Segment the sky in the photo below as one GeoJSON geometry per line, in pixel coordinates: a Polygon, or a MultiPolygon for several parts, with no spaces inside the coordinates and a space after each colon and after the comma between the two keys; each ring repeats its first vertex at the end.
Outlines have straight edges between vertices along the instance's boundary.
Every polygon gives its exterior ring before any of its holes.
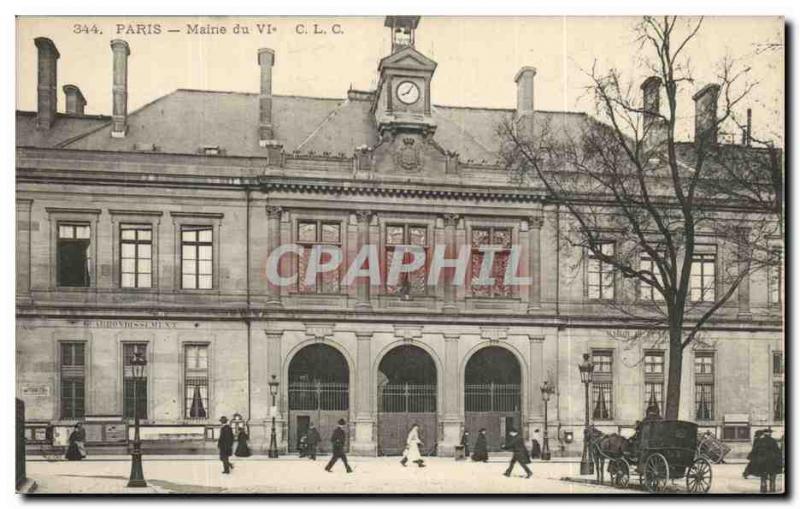
{"type": "MultiPolygon", "coordinates": [[[[17,109],[36,110],[36,50],[32,39],[41,36],[52,38],[61,54],[58,69],[59,109],[64,107],[63,85],[69,83],[79,86],[88,102],[86,114],[111,114],[111,39],[122,38],[130,43],[129,76],[129,112],[179,88],[234,91],[258,93],[257,48],[268,47],[276,51],[273,79],[273,94],[343,98],[350,87],[370,91],[376,87],[378,61],[390,53],[390,35],[382,17],[287,17],[253,18],[210,17],[204,18],[166,17],[157,18],[69,17],[21,18],[17,21],[17,109]],[[226,34],[187,34],[188,23],[226,28],[226,34]],[[276,29],[270,34],[258,34],[256,23],[269,24],[276,29]],[[126,33],[130,24],[143,24],[143,33],[126,33]],[[250,28],[249,34],[233,33],[237,24],[250,28]],[[334,25],[339,25],[341,34],[332,34],[334,25]],[[325,34],[314,34],[314,25],[325,34]]],[[[637,86],[648,75],[641,62],[649,55],[640,53],[633,29],[639,17],[422,17],[416,33],[416,48],[438,63],[432,84],[433,104],[457,106],[514,108],[516,98],[515,73],[523,66],[536,66],[535,103],[538,110],[595,112],[592,102],[585,92],[586,72],[596,64],[598,69],[617,68],[637,86]]],[[[695,82],[683,84],[679,104],[679,132],[687,136],[693,127],[692,93],[715,79],[716,65],[727,55],[737,58],[759,84],[741,109],[753,108],[753,135],[782,140],[783,129],[784,57],[782,48],[756,54],[757,44],[783,41],[783,19],[776,17],[707,17],[697,37],[687,49],[695,82]]]]}

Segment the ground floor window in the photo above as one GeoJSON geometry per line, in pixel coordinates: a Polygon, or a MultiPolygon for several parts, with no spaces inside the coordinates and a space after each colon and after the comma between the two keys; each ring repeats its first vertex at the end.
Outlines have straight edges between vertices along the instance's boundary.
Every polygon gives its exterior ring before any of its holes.
{"type": "Polygon", "coordinates": [[[773,385],[773,420],[780,421],[784,419],[784,382],[775,382],[773,385]]]}
{"type": "Polygon", "coordinates": [[[714,397],[713,392],[714,386],[710,383],[702,383],[696,384],[695,391],[695,398],[696,420],[713,420],[714,416],[714,397]]]}
{"type": "Polygon", "coordinates": [[[613,417],[612,383],[608,382],[604,382],[602,383],[594,383],[592,387],[593,419],[598,420],[611,420],[613,417]]]}

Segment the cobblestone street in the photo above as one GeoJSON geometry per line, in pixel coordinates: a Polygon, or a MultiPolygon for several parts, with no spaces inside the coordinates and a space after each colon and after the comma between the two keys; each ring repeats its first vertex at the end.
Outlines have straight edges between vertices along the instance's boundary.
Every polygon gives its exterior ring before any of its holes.
{"type": "MultiPolygon", "coordinates": [[[[323,471],[327,457],[320,457],[314,462],[293,457],[284,457],[277,460],[261,457],[236,460],[232,475],[222,475],[219,461],[211,456],[162,456],[145,458],[144,471],[150,487],[143,489],[126,488],[130,467],[129,457],[95,457],[81,462],[51,461],[36,458],[28,461],[28,474],[38,485],[37,493],[185,493],[202,494],[225,493],[371,493],[385,494],[444,493],[540,494],[547,493],[582,494],[641,494],[635,487],[625,490],[591,484],[589,475],[584,482],[568,481],[563,478],[578,479],[579,463],[573,460],[532,463],[533,477],[526,480],[518,465],[510,478],[501,476],[508,463],[500,456],[485,464],[466,461],[457,462],[450,458],[428,458],[426,468],[400,466],[397,458],[351,457],[354,473],[348,475],[340,463],[335,466],[331,474],[323,471]]],[[[743,463],[714,465],[711,493],[758,493],[759,481],[753,478],[746,480],[741,477],[743,463]]],[[[671,492],[681,493],[686,489],[683,480],[676,480],[671,492]]],[[[782,475],[778,480],[778,490],[784,488],[782,475]]]]}

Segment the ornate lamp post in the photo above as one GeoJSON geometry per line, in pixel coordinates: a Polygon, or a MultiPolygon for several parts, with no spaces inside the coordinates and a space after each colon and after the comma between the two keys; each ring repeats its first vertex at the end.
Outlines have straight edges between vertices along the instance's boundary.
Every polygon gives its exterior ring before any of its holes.
{"type": "Polygon", "coordinates": [[[590,419],[589,385],[592,381],[594,365],[590,360],[588,353],[583,353],[583,362],[578,366],[580,372],[581,380],[585,387],[585,423],[583,449],[580,465],[580,474],[585,475],[594,474],[594,469],[593,464],[589,461],[588,440],[587,441],[590,419]]]}
{"type": "Polygon", "coordinates": [[[272,408],[271,412],[272,416],[271,423],[271,429],[270,444],[268,452],[268,458],[278,458],[278,453],[276,437],[276,415],[277,411],[276,404],[276,396],[278,392],[279,383],[276,379],[276,375],[272,374],[271,380],[268,384],[272,398],[272,408]]]}
{"type": "Polygon", "coordinates": [[[135,429],[134,436],[130,477],[127,487],[148,487],[143,475],[142,462],[141,455],[142,457],[140,434],[139,405],[137,391],[138,387],[144,380],[144,374],[147,362],[142,352],[136,351],[130,362],[133,377],[134,389],[133,399],[134,411],[134,425],[135,429]]]}
{"type": "Polygon", "coordinates": [[[551,459],[551,455],[549,446],[548,429],[548,404],[550,397],[555,391],[554,386],[550,385],[549,381],[544,381],[540,388],[544,404],[544,425],[542,443],[541,459],[547,461],[551,459]]]}

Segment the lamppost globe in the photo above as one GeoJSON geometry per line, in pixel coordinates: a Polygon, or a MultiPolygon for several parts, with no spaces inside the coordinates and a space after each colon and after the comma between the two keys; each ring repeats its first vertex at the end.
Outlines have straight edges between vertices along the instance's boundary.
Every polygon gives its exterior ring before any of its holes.
{"type": "Polygon", "coordinates": [[[540,389],[544,403],[544,426],[542,438],[542,442],[541,458],[546,461],[551,459],[551,454],[549,446],[548,425],[548,404],[550,397],[554,392],[555,388],[546,380],[540,387],[540,389]]]}
{"type": "Polygon", "coordinates": [[[276,404],[276,397],[278,393],[279,383],[276,378],[276,375],[273,374],[270,381],[268,382],[270,393],[272,397],[272,408],[271,413],[272,415],[271,422],[270,445],[268,451],[268,458],[278,458],[277,442],[276,437],[276,415],[277,411],[276,404]]]}
{"type": "Polygon", "coordinates": [[[140,435],[139,408],[138,391],[139,387],[145,380],[145,372],[147,361],[142,351],[135,351],[130,359],[130,363],[133,381],[134,396],[133,401],[134,425],[134,437],[132,453],[131,473],[129,478],[128,487],[148,487],[143,475],[141,444],[140,435]]]}
{"type": "Polygon", "coordinates": [[[582,364],[578,364],[581,380],[585,388],[585,424],[582,456],[580,466],[580,475],[589,475],[594,473],[594,468],[593,464],[590,460],[589,453],[589,417],[590,413],[589,392],[589,386],[592,381],[594,366],[590,359],[590,355],[584,352],[582,364]]]}

